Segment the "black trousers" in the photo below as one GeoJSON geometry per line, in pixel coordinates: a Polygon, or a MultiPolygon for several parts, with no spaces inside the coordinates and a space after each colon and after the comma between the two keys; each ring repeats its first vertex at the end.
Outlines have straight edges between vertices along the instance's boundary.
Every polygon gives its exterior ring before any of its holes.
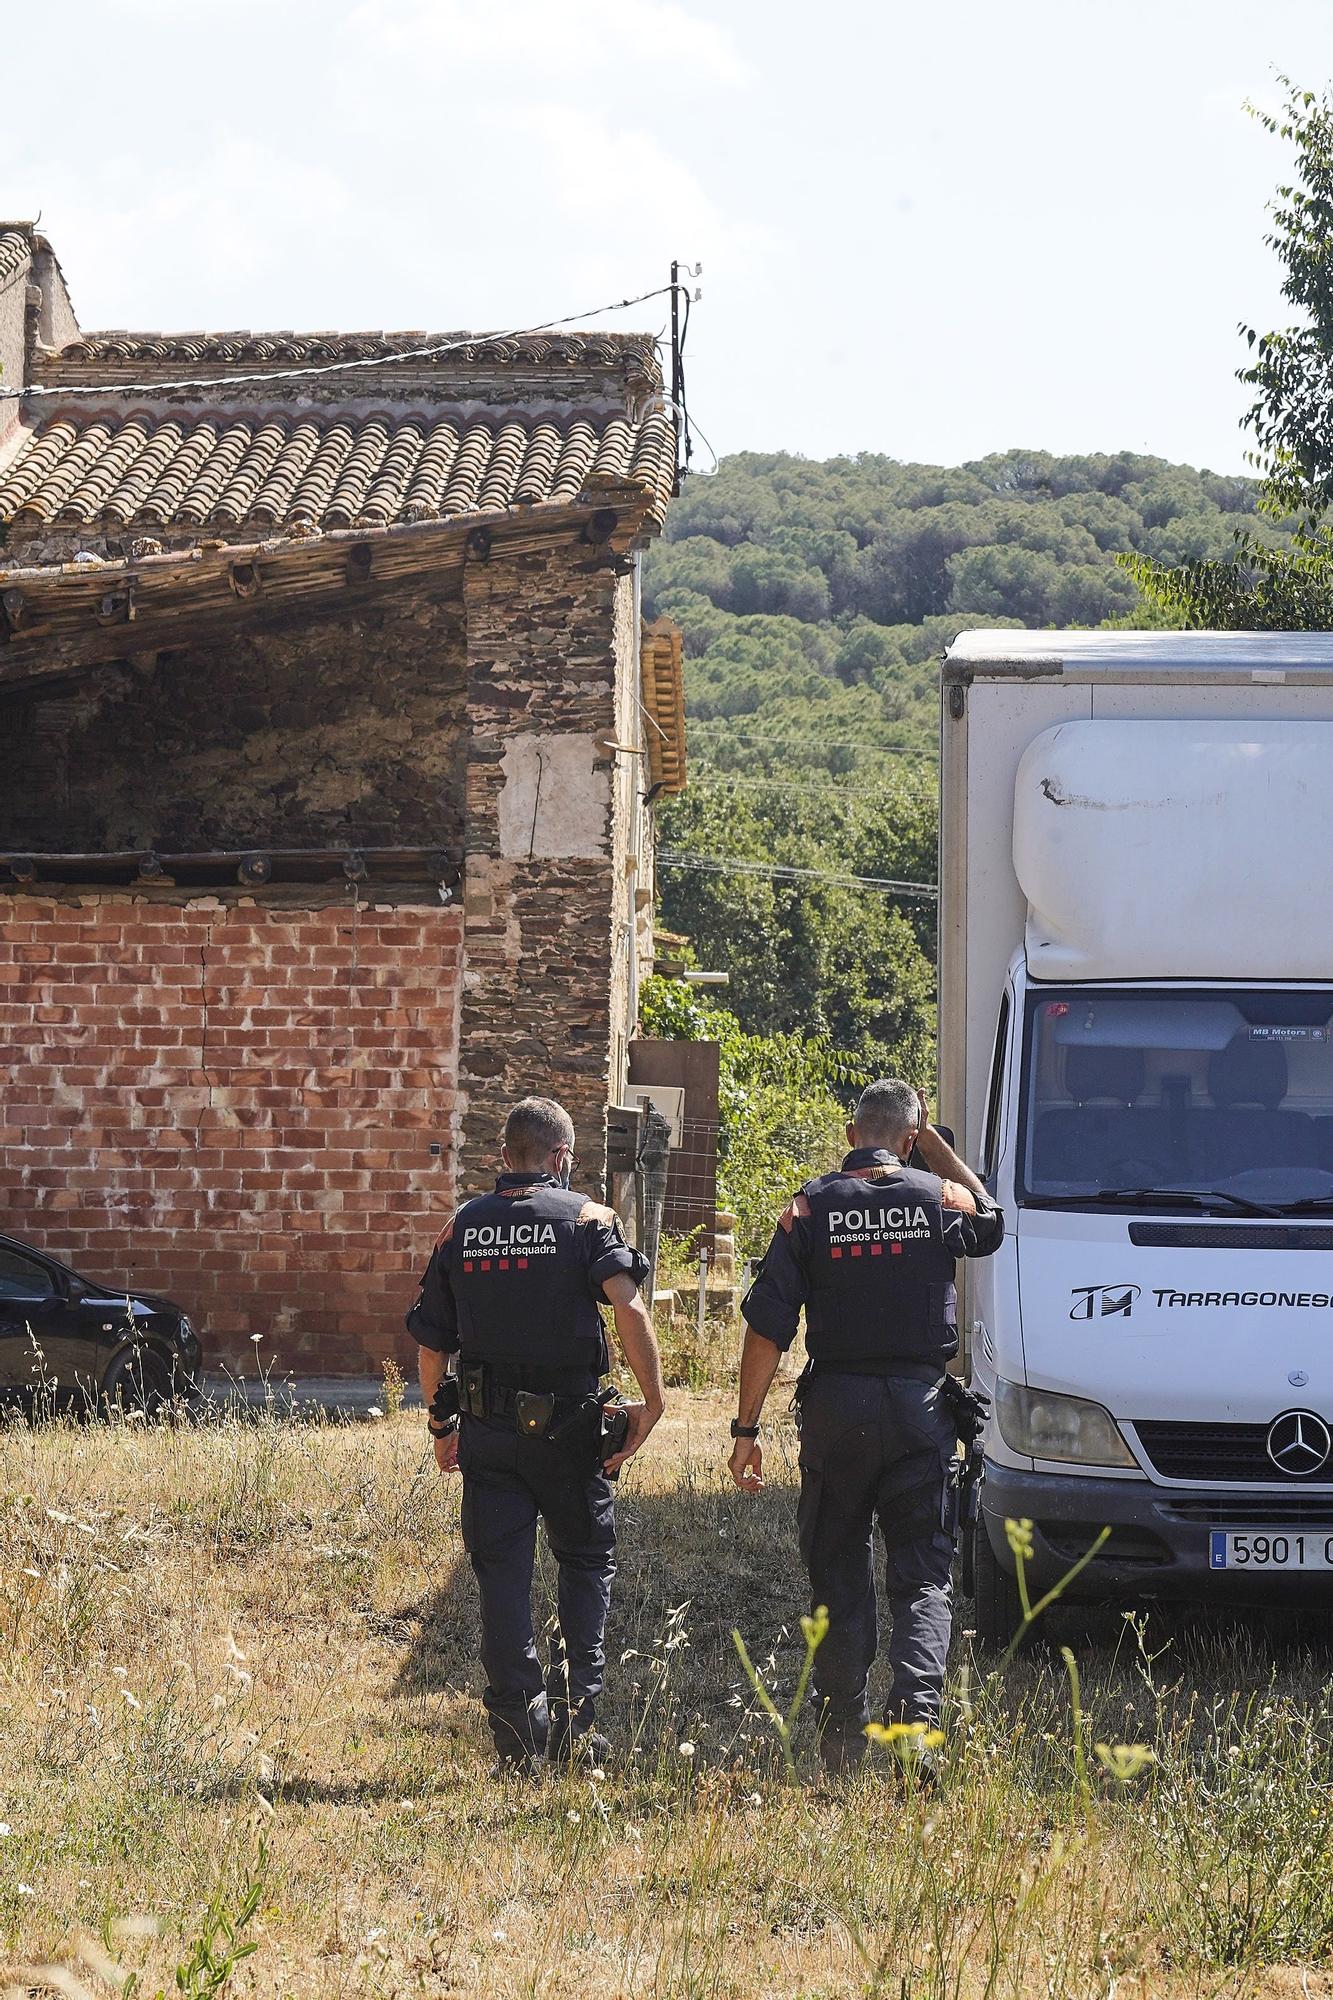
{"type": "Polygon", "coordinates": [[[801,1551],[810,1578],[812,1606],[827,1606],[830,1628],[816,1656],[813,1676],[821,1711],[821,1751],[829,1763],[854,1762],[866,1749],[863,1731],[869,1719],[868,1679],[879,1642],[873,1555],[876,1522],[883,1538],[892,1627],[888,1651],[893,1676],[885,1721],[938,1722],[952,1620],[950,1574],[955,1541],[950,1470],[955,1455],[956,1428],[935,1386],[904,1378],[821,1373],[811,1378],[802,1405],[798,1526],[801,1551]]]}
{"type": "Polygon", "coordinates": [[[463,1479],[461,1519],[463,1541],[480,1588],[485,1705],[499,1755],[516,1761],[545,1751],[553,1730],[561,1743],[590,1729],[604,1680],[604,1631],[615,1567],[613,1491],[597,1460],[600,1423],[592,1421],[558,1443],[519,1435],[513,1421],[462,1416],[458,1465],[463,1479]],[[537,1525],[540,1517],[558,1566],[557,1623],[543,1673],[534,1639],[531,1601],[537,1525]]]}

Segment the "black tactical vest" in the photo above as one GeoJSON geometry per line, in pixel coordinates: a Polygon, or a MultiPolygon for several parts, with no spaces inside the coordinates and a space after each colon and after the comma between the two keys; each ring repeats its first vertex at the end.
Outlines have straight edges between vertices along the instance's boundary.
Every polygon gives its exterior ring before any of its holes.
{"type": "Polygon", "coordinates": [[[455,1214],[448,1250],[448,1277],[457,1312],[462,1363],[485,1362],[496,1370],[497,1378],[520,1388],[581,1395],[594,1388],[609,1366],[604,1327],[594,1296],[593,1269],[612,1239],[624,1245],[614,1216],[579,1192],[563,1188],[549,1177],[503,1175],[495,1191],[466,1201],[455,1214]]]}
{"type": "Polygon", "coordinates": [[[955,1263],[943,1240],[942,1182],[932,1174],[910,1168],[876,1167],[874,1180],[840,1170],[809,1182],[802,1191],[810,1215],[799,1225],[806,1248],[806,1349],[815,1365],[871,1372],[899,1359],[942,1365],[958,1351],[955,1263]]]}

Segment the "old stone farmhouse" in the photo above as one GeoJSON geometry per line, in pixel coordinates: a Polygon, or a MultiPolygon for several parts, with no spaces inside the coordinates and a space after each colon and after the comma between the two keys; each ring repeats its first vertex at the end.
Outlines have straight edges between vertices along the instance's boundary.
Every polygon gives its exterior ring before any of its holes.
{"type": "Polygon", "coordinates": [[[640,631],[638,552],[661,525],[675,479],[676,441],[651,338],[598,332],[501,340],[425,334],[83,334],[51,246],[26,225],[0,225],[0,710],[8,781],[0,792],[0,1225],[99,1276],[174,1295],[203,1325],[210,1361],[255,1361],[333,1373],[373,1367],[397,1346],[410,1285],[455,1194],[488,1178],[505,1104],[532,1088],[560,1095],[575,1115],[583,1180],[603,1175],[606,1105],[621,1096],[640,971],[651,948],[651,800],[685,779],[679,648],[671,632],[640,631]]]}

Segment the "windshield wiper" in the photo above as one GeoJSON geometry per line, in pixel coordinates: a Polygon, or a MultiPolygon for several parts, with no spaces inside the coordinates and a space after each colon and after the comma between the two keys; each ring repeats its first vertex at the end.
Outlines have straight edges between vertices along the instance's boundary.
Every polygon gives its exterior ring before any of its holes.
{"type": "Polygon", "coordinates": [[[1277,1212],[1283,1215],[1291,1215],[1305,1213],[1333,1212],[1333,1195],[1322,1195],[1303,1198],[1293,1203],[1283,1205],[1277,1212]]]}
{"type": "Polygon", "coordinates": [[[1222,1203],[1244,1213],[1273,1218],[1286,1211],[1256,1202],[1225,1190],[1134,1187],[1095,1190],[1087,1193],[1030,1198],[1021,1205],[1036,1208],[1059,1208],[1082,1203],[1124,1204],[1174,1203],[1206,1209],[1213,1204],[1222,1203]]]}

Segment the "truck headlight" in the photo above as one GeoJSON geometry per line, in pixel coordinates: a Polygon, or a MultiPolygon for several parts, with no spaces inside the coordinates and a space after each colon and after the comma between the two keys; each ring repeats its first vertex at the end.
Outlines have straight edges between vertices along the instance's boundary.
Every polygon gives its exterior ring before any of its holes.
{"type": "Polygon", "coordinates": [[[1137,1464],[1110,1414],[1095,1402],[1042,1390],[1030,1389],[1002,1379],[997,1384],[995,1407],[1001,1437],[1010,1450],[1039,1459],[1137,1469],[1137,1464]]]}

